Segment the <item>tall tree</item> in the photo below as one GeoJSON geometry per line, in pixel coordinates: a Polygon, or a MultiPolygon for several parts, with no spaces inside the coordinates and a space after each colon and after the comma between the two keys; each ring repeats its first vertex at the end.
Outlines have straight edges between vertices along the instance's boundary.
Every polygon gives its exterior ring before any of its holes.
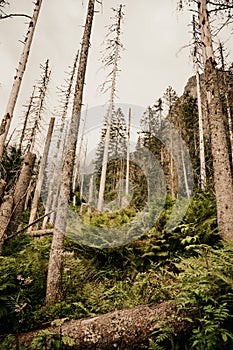
{"type": "Polygon", "coordinates": [[[200,83],[199,62],[199,51],[198,53],[199,48],[197,35],[196,24],[196,20],[194,15],[193,17],[193,34],[194,42],[193,57],[195,74],[196,78],[197,96],[198,106],[199,128],[199,142],[200,164],[200,177],[201,189],[204,191],[206,188],[206,175],[205,154],[204,134],[203,121],[202,105],[201,90],[200,83]]]}
{"type": "Polygon", "coordinates": [[[203,56],[205,71],[207,97],[209,112],[209,118],[211,137],[211,146],[213,158],[214,174],[214,184],[216,196],[217,208],[218,225],[225,238],[233,239],[233,188],[227,142],[226,130],[225,130],[223,114],[219,88],[219,72],[216,67],[215,59],[212,41],[212,37],[210,27],[210,23],[206,0],[199,0],[198,4],[199,26],[200,24],[203,52],[203,56]]]}
{"type": "MultiPolygon", "coordinates": [[[[59,175],[62,169],[62,161],[60,156],[63,152],[61,147],[64,146],[66,138],[66,126],[68,123],[67,119],[67,115],[73,90],[73,85],[76,73],[77,64],[78,60],[79,52],[77,52],[74,61],[73,65],[70,72],[68,72],[68,77],[66,80],[66,85],[58,90],[60,94],[61,111],[57,112],[61,115],[60,120],[60,125],[57,136],[57,140],[53,156],[52,163],[51,167],[49,171],[49,178],[47,191],[48,190],[45,207],[45,214],[48,214],[50,212],[53,201],[57,197],[54,192],[58,192],[60,185],[60,179],[59,175]]],[[[45,229],[47,225],[48,221],[48,215],[46,215],[43,221],[42,227],[45,229]]],[[[50,217],[50,222],[54,224],[55,213],[53,212],[50,217]]]]}
{"type": "Polygon", "coordinates": [[[14,78],[14,82],[11,90],[7,106],[5,115],[1,122],[0,147],[0,161],[2,160],[4,149],[5,143],[10,127],[12,119],[19,92],[29,55],[32,41],[41,7],[42,0],[36,0],[34,11],[33,15],[31,19],[24,43],[23,51],[19,62],[18,67],[16,74],[14,78]]]}
{"type": "Polygon", "coordinates": [[[131,107],[129,110],[128,118],[127,135],[127,156],[126,173],[126,184],[125,193],[127,197],[129,194],[129,186],[130,168],[130,146],[131,126],[131,107]]]}
{"type": "Polygon", "coordinates": [[[77,139],[79,128],[82,103],[85,77],[90,43],[90,39],[94,13],[95,0],[89,0],[85,26],[83,36],[78,69],[73,107],[71,121],[67,143],[67,148],[62,173],[62,181],[57,210],[55,226],[49,260],[46,295],[46,303],[52,303],[61,298],[61,279],[62,257],[64,246],[64,235],[66,230],[68,205],[70,197],[70,191],[72,184],[72,180],[74,168],[75,158],[77,139]]]}
{"type": "MultiPolygon", "coordinates": [[[[113,9],[116,13],[116,23],[110,26],[108,35],[112,35],[114,33],[115,38],[109,38],[107,41],[107,46],[108,52],[110,49],[110,55],[104,59],[105,66],[111,67],[110,78],[111,76],[110,98],[108,110],[107,115],[107,128],[105,138],[104,150],[103,155],[102,169],[100,181],[99,195],[98,197],[97,210],[101,211],[103,207],[104,200],[104,196],[106,180],[107,169],[108,159],[108,153],[110,138],[112,118],[113,113],[114,109],[114,104],[116,89],[116,80],[119,69],[118,66],[120,55],[120,50],[122,46],[120,38],[121,34],[121,23],[123,18],[122,5],[120,5],[118,10],[113,9]]],[[[104,83],[103,88],[106,87],[104,83]]]]}
{"type": "Polygon", "coordinates": [[[233,130],[232,113],[231,108],[228,87],[229,87],[227,74],[228,76],[231,75],[227,72],[226,71],[224,53],[223,45],[220,41],[219,47],[221,63],[222,78],[223,84],[223,93],[225,101],[224,101],[226,105],[226,111],[228,123],[229,136],[230,140],[231,157],[232,163],[233,165],[233,130]]]}

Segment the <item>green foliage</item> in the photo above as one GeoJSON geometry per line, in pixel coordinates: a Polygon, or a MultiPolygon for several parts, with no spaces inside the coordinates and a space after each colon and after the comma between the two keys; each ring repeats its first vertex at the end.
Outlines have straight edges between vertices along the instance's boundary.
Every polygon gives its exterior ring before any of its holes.
{"type": "Polygon", "coordinates": [[[6,181],[7,185],[6,187],[6,191],[9,191],[14,185],[15,181],[19,175],[22,163],[22,156],[21,151],[16,148],[17,147],[10,146],[7,151],[8,152],[4,152],[3,160],[0,164],[0,178],[6,181]]]}
{"type": "MultiPolygon", "coordinates": [[[[44,303],[47,268],[47,262],[49,254],[50,238],[41,240],[29,238],[27,237],[24,248],[19,244],[17,252],[17,243],[13,244],[12,254],[10,254],[10,244],[7,251],[9,256],[5,255],[0,257],[0,277],[1,295],[0,300],[1,304],[0,308],[4,311],[0,320],[0,328],[4,331],[14,331],[18,326],[22,329],[31,327],[31,320],[30,320],[32,309],[44,303]],[[7,313],[5,318],[6,311],[7,313]]],[[[21,236],[17,237],[15,242],[20,241],[21,236]]]]}
{"type": "Polygon", "coordinates": [[[70,348],[74,346],[75,342],[72,338],[68,336],[64,336],[56,333],[54,333],[48,330],[43,330],[39,332],[38,333],[31,343],[30,348],[32,350],[41,350],[39,349],[47,350],[52,349],[56,350],[63,349],[65,344],[65,348],[70,348]]]}
{"type": "Polygon", "coordinates": [[[18,344],[17,344],[15,336],[14,336],[10,334],[4,338],[3,342],[0,343],[0,350],[26,350],[26,348],[18,344]]]}
{"type": "MultiPolygon", "coordinates": [[[[185,321],[190,325],[184,335],[177,335],[167,324],[163,324],[158,332],[151,335],[149,349],[217,349],[220,343],[222,349],[228,349],[232,344],[232,340],[233,282],[233,246],[222,243],[216,229],[216,210],[213,192],[196,193],[193,197],[189,208],[181,224],[170,233],[163,230],[172,210],[173,202],[169,197],[158,220],[149,231],[138,239],[123,247],[104,249],[93,248],[75,243],[66,237],[65,242],[66,251],[63,255],[62,280],[62,300],[50,306],[44,306],[47,266],[48,262],[51,238],[35,239],[21,234],[9,242],[4,251],[4,256],[0,257],[0,310],[2,318],[0,322],[1,330],[6,333],[15,333],[46,326],[53,321],[58,327],[66,320],[90,317],[119,309],[134,307],[143,304],[151,305],[166,300],[176,300],[178,304],[177,322],[185,321]],[[31,282],[27,283],[29,277],[31,282]]],[[[91,220],[100,227],[115,227],[129,221],[137,214],[133,208],[127,208],[114,214],[110,213],[101,214],[93,213],[92,218],[84,213],[84,220],[91,220]]],[[[68,339],[61,339],[60,335],[41,333],[33,342],[34,349],[52,348],[69,346],[64,344],[68,339]]]]}

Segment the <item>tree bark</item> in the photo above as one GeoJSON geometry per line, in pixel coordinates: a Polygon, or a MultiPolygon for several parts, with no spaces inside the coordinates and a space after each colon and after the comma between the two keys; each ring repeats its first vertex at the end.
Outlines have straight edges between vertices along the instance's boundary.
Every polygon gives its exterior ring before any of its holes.
{"type": "Polygon", "coordinates": [[[26,67],[29,55],[34,33],[42,2],[42,0],[37,0],[35,4],[34,12],[30,22],[24,45],[22,54],[19,63],[16,75],[14,78],[14,81],[10,95],[6,110],[6,113],[3,119],[1,124],[0,141],[0,162],[2,159],[6,139],[9,131],[10,126],[13,115],[14,110],[18,96],[21,84],[26,67]]]}
{"type": "Polygon", "coordinates": [[[62,256],[64,245],[64,235],[66,230],[67,218],[68,204],[70,197],[70,190],[72,186],[72,182],[74,167],[76,149],[80,120],[84,85],[90,41],[91,32],[94,15],[95,0],[89,0],[88,9],[84,31],[78,69],[73,107],[70,128],[68,138],[67,150],[63,167],[61,188],[58,203],[54,232],[50,254],[48,270],[46,297],[46,303],[52,303],[60,299],[60,289],[62,256]]]}
{"type": "Polygon", "coordinates": [[[28,152],[25,157],[18,181],[17,181],[13,197],[13,209],[10,221],[6,231],[7,235],[10,235],[17,231],[19,220],[23,212],[26,197],[27,189],[29,185],[31,178],[36,156],[32,153],[28,152]]]}
{"type": "Polygon", "coordinates": [[[199,138],[199,145],[200,167],[200,183],[202,191],[205,191],[206,187],[206,174],[205,153],[204,132],[203,123],[202,102],[201,92],[200,79],[199,67],[198,60],[198,49],[197,34],[195,16],[193,16],[193,28],[194,48],[193,59],[194,63],[194,67],[196,79],[197,94],[198,110],[198,116],[199,138]]]}
{"type": "Polygon", "coordinates": [[[219,229],[225,238],[229,239],[233,239],[233,188],[228,150],[227,144],[226,133],[220,99],[218,85],[219,79],[215,64],[210,58],[206,64],[205,73],[208,84],[207,85],[207,92],[209,96],[208,100],[210,129],[211,137],[211,146],[213,158],[214,178],[214,186],[216,194],[217,212],[217,216],[219,229]]]}
{"type": "Polygon", "coordinates": [[[131,108],[129,108],[128,120],[127,135],[127,156],[126,173],[126,182],[125,195],[128,196],[129,194],[129,181],[130,163],[130,142],[131,130],[130,132],[131,124],[131,108]]]}
{"type": "Polygon", "coordinates": [[[4,196],[5,189],[6,185],[6,182],[2,179],[0,179],[0,203],[1,203],[4,196]]]}
{"type": "Polygon", "coordinates": [[[203,49],[204,69],[206,84],[209,120],[211,140],[211,148],[213,159],[214,181],[214,185],[216,196],[218,226],[220,231],[226,239],[233,239],[233,186],[230,165],[230,161],[228,153],[226,130],[224,124],[224,119],[219,89],[219,83],[220,79],[216,66],[212,42],[212,38],[210,28],[210,23],[207,8],[207,0],[200,0],[198,3],[199,25],[200,24],[203,49]]]}
{"type": "Polygon", "coordinates": [[[11,216],[12,209],[13,205],[13,198],[11,195],[3,197],[5,198],[0,208],[0,255],[1,255],[5,237],[6,233],[6,230],[10,220],[11,216]]]}
{"type": "MultiPolygon", "coordinates": [[[[60,335],[60,331],[63,336],[68,336],[74,339],[76,344],[72,349],[84,350],[109,350],[114,349],[131,350],[133,349],[138,350],[143,348],[147,345],[153,331],[160,329],[162,322],[168,321],[170,326],[173,327],[175,333],[179,333],[186,329],[187,325],[187,321],[176,321],[174,317],[176,314],[176,307],[174,301],[171,301],[150,307],[146,305],[135,307],[135,308],[116,311],[89,319],[75,320],[66,322],[61,327],[50,327],[49,330],[60,335]]],[[[35,331],[20,336],[20,344],[28,348],[32,340],[39,331],[35,331]]]]}

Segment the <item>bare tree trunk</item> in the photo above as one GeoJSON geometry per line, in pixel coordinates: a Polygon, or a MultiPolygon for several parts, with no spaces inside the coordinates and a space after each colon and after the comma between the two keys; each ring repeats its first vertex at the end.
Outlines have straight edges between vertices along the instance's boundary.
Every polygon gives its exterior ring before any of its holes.
{"type": "Polygon", "coordinates": [[[228,89],[225,70],[224,57],[222,44],[220,42],[220,50],[222,70],[223,77],[224,91],[226,106],[228,122],[229,135],[230,139],[231,155],[232,165],[233,163],[233,129],[232,116],[229,98],[228,91],[228,89]]]}
{"type": "Polygon", "coordinates": [[[11,216],[12,209],[13,205],[13,198],[10,194],[9,196],[5,196],[0,208],[0,255],[1,255],[5,237],[6,233],[6,230],[10,220],[11,216]]]}
{"type": "Polygon", "coordinates": [[[74,167],[77,139],[79,128],[82,103],[84,85],[90,41],[91,32],[94,14],[94,10],[95,0],[89,0],[88,5],[88,9],[84,31],[78,69],[72,115],[68,138],[67,151],[62,173],[62,181],[57,210],[56,220],[49,261],[47,282],[46,297],[46,303],[52,303],[61,299],[61,275],[62,257],[64,246],[64,235],[66,230],[68,205],[70,197],[70,191],[72,184],[72,179],[74,167]]]}
{"type": "Polygon", "coordinates": [[[198,13],[199,23],[201,31],[201,38],[202,50],[204,66],[205,66],[206,62],[210,57],[214,60],[214,52],[213,48],[212,37],[210,28],[210,24],[209,17],[207,9],[207,1],[205,0],[198,0],[197,5],[198,3],[198,13]]]}
{"type": "Polygon", "coordinates": [[[1,203],[4,196],[5,189],[6,185],[6,182],[2,179],[0,179],[0,203],[1,203]]]}
{"type": "Polygon", "coordinates": [[[88,202],[89,206],[93,205],[93,196],[94,192],[93,194],[94,190],[94,175],[91,175],[89,185],[89,193],[88,202]]]}
{"type": "MultiPolygon", "coordinates": [[[[49,126],[45,143],[43,155],[40,164],[38,177],[35,190],[31,208],[29,223],[30,224],[35,220],[39,202],[44,176],[45,169],[49,151],[50,147],[51,140],[53,132],[55,118],[51,118],[49,126]]],[[[31,227],[27,230],[29,231],[33,231],[33,226],[29,226],[31,227]]]]}
{"type": "Polygon", "coordinates": [[[105,138],[104,150],[103,157],[101,174],[100,183],[99,193],[97,206],[97,210],[100,211],[102,210],[104,201],[104,196],[107,172],[108,156],[110,137],[112,118],[116,88],[116,81],[118,69],[118,63],[120,50],[120,41],[121,27],[122,15],[123,17],[122,10],[122,5],[120,5],[118,12],[117,26],[116,31],[115,47],[113,63],[112,80],[111,88],[110,101],[107,118],[107,128],[105,138]]]}
{"type": "Polygon", "coordinates": [[[125,193],[127,197],[129,194],[129,179],[130,161],[130,137],[131,119],[131,107],[129,110],[128,120],[127,141],[127,156],[126,173],[126,188],[125,193]]]}
{"type": "Polygon", "coordinates": [[[201,29],[201,35],[203,43],[203,54],[205,66],[205,72],[207,97],[209,112],[209,118],[211,138],[211,146],[213,158],[214,176],[214,184],[216,196],[218,225],[220,230],[225,238],[229,239],[233,239],[233,187],[230,166],[230,162],[228,154],[227,139],[224,123],[223,112],[221,106],[221,102],[219,90],[219,79],[214,56],[208,14],[205,0],[198,1],[199,15],[199,21],[201,29]]]}
{"type": "MultiPolygon", "coordinates": [[[[187,329],[188,322],[184,320],[179,321],[175,318],[176,312],[175,302],[170,301],[155,305],[150,307],[146,305],[138,306],[134,308],[116,311],[103,315],[94,317],[89,319],[73,320],[66,322],[61,327],[49,327],[49,331],[71,337],[75,342],[73,349],[98,350],[108,350],[112,349],[131,350],[135,350],[148,348],[148,340],[151,336],[152,332],[160,329],[162,324],[168,322],[173,331],[178,334],[187,329]]],[[[32,340],[39,331],[34,331],[20,336],[20,344],[28,348],[32,340]]]]}
{"type": "Polygon", "coordinates": [[[27,190],[28,186],[29,186],[36,157],[34,153],[28,152],[25,157],[18,181],[17,181],[13,197],[13,209],[11,219],[7,228],[7,235],[10,235],[17,231],[18,226],[20,218],[23,212],[26,198],[27,190]]]}
{"type": "Polygon", "coordinates": [[[34,12],[31,21],[30,20],[28,31],[26,36],[23,51],[19,63],[17,71],[12,88],[7,106],[5,115],[3,119],[1,124],[0,149],[0,162],[2,159],[4,148],[5,142],[8,134],[14,110],[18,96],[21,84],[26,67],[27,62],[29,55],[35,29],[40,10],[41,8],[42,0],[37,0],[35,4],[34,12]]]}
{"type": "Polygon", "coordinates": [[[194,46],[195,44],[193,57],[194,61],[194,68],[196,77],[197,93],[198,108],[199,132],[199,143],[200,165],[200,182],[202,191],[205,191],[206,187],[206,175],[205,154],[204,135],[203,124],[202,103],[201,96],[200,81],[200,77],[198,63],[198,49],[196,37],[196,29],[195,16],[193,16],[193,26],[194,46]]]}
{"type": "Polygon", "coordinates": [[[23,127],[20,138],[19,144],[19,148],[22,152],[22,144],[25,137],[25,133],[26,131],[27,125],[31,110],[33,106],[33,102],[35,95],[35,86],[33,86],[33,89],[32,94],[30,98],[26,113],[24,120],[23,127]]]}
{"type": "Polygon", "coordinates": [[[233,188],[227,142],[222,109],[221,106],[221,102],[219,94],[218,85],[219,80],[218,73],[211,59],[206,62],[205,72],[208,83],[207,88],[209,95],[209,100],[208,105],[210,118],[211,146],[213,158],[214,176],[214,184],[216,196],[218,225],[220,231],[226,239],[233,239],[233,188]]]}
{"type": "Polygon", "coordinates": [[[200,81],[200,77],[199,72],[197,67],[196,69],[196,73],[197,93],[198,106],[199,134],[199,143],[200,163],[200,177],[201,187],[202,191],[205,191],[206,187],[206,174],[205,155],[204,135],[203,124],[203,120],[202,107],[201,98],[200,81]]]}
{"type": "MultiPolygon", "coordinates": [[[[75,207],[76,203],[76,197],[75,192],[77,184],[77,180],[79,176],[80,165],[81,159],[81,155],[83,148],[84,135],[86,126],[88,110],[88,105],[87,107],[84,122],[79,147],[77,154],[77,156],[74,173],[73,180],[72,191],[73,189],[73,204],[75,207]]],[[[81,194],[80,197],[81,199],[81,194]]]]}
{"type": "MultiPolygon", "coordinates": [[[[61,171],[62,166],[60,166],[59,151],[61,151],[62,141],[63,140],[65,145],[66,139],[66,119],[72,90],[77,64],[79,54],[79,50],[75,57],[73,66],[68,83],[67,91],[61,91],[65,93],[65,99],[61,119],[61,123],[58,134],[58,138],[53,159],[52,166],[50,172],[50,180],[48,184],[48,193],[45,206],[45,214],[49,213],[51,208],[54,189],[55,191],[55,186],[60,187],[60,183],[56,183],[56,174],[61,171]]],[[[43,221],[42,229],[46,229],[48,221],[48,216],[46,216],[43,221]]],[[[53,212],[53,218],[55,215],[53,212]]],[[[63,150],[62,154],[65,151],[63,150]]]]}

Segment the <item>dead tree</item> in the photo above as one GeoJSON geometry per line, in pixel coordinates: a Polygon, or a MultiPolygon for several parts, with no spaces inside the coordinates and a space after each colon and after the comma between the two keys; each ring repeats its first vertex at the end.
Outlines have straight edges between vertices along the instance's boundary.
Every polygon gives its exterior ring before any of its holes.
{"type": "Polygon", "coordinates": [[[77,140],[79,128],[82,103],[85,77],[90,43],[90,39],[94,13],[95,0],[89,0],[85,26],[83,36],[76,82],[72,114],[69,132],[67,140],[67,149],[62,172],[62,177],[61,188],[58,203],[56,216],[55,227],[50,254],[48,270],[46,297],[46,303],[52,303],[60,299],[61,295],[61,275],[62,255],[64,247],[64,235],[66,231],[68,205],[70,198],[70,191],[72,184],[72,180],[74,168],[77,140]]]}
{"type": "Polygon", "coordinates": [[[199,133],[199,143],[200,165],[200,180],[201,188],[204,192],[206,188],[206,175],[205,154],[204,134],[203,125],[202,100],[201,95],[200,79],[199,66],[199,56],[198,52],[199,44],[197,35],[196,24],[195,16],[193,16],[193,38],[194,42],[193,57],[195,74],[196,78],[197,94],[198,109],[199,133]]]}
{"type": "Polygon", "coordinates": [[[0,207],[0,255],[2,254],[3,244],[4,246],[4,241],[6,237],[6,230],[10,220],[13,206],[13,197],[12,195],[8,195],[3,198],[3,202],[0,207]]]}
{"type": "Polygon", "coordinates": [[[0,216],[1,228],[0,234],[1,246],[4,242],[4,237],[11,235],[16,232],[19,224],[20,219],[24,209],[24,205],[26,197],[27,189],[29,185],[31,178],[36,156],[32,153],[28,152],[25,157],[23,163],[21,171],[14,190],[13,195],[11,194],[5,199],[1,207],[1,218],[0,216]]]}
{"type": "MultiPolygon", "coordinates": [[[[36,215],[38,208],[39,201],[43,182],[46,164],[50,147],[51,139],[52,137],[55,118],[51,118],[49,126],[45,143],[43,155],[40,162],[39,171],[33,198],[31,207],[29,223],[30,225],[36,219],[36,215]]],[[[33,227],[31,225],[28,231],[32,231],[33,227]]]]}
{"type": "Polygon", "coordinates": [[[230,141],[231,154],[232,164],[233,162],[233,130],[232,115],[230,103],[229,98],[228,89],[228,85],[226,76],[225,65],[224,55],[223,50],[223,46],[221,42],[220,41],[219,47],[221,62],[221,68],[223,79],[223,84],[224,94],[226,106],[227,118],[228,122],[228,126],[230,141]]]}
{"type": "Polygon", "coordinates": [[[225,238],[233,239],[233,218],[232,214],[233,210],[233,188],[227,142],[227,138],[225,128],[219,88],[219,72],[216,68],[216,64],[212,42],[212,37],[210,27],[209,15],[208,14],[206,0],[200,0],[198,3],[199,27],[200,25],[203,52],[204,70],[205,74],[207,95],[209,119],[211,138],[211,148],[213,157],[214,185],[216,196],[218,225],[220,230],[225,238]]]}
{"type": "Polygon", "coordinates": [[[49,60],[46,60],[45,65],[41,65],[42,72],[42,76],[40,82],[39,80],[38,89],[38,96],[35,97],[35,106],[32,112],[33,112],[32,117],[31,115],[30,122],[32,123],[30,135],[28,141],[26,148],[26,152],[27,151],[33,152],[35,147],[36,137],[36,136],[40,130],[41,127],[42,115],[45,109],[45,106],[46,96],[51,75],[51,71],[49,67],[49,60]]]}
{"type": "Polygon", "coordinates": [[[4,118],[2,120],[0,128],[0,162],[2,159],[6,140],[9,130],[10,126],[13,116],[14,110],[18,96],[21,84],[26,67],[29,55],[34,33],[36,26],[37,21],[41,8],[42,0],[37,0],[35,4],[34,12],[30,22],[27,34],[24,43],[23,51],[21,56],[16,74],[14,78],[14,82],[11,90],[4,118]]]}
{"type": "MultiPolygon", "coordinates": [[[[77,180],[79,177],[80,165],[81,161],[81,157],[83,149],[84,137],[86,126],[88,111],[88,106],[87,106],[85,115],[84,120],[81,137],[80,140],[78,149],[77,154],[76,162],[74,172],[72,188],[73,196],[73,204],[75,207],[76,203],[76,196],[75,192],[77,185],[77,180]]],[[[80,192],[80,200],[81,198],[81,190],[80,192]]]]}
{"type": "MultiPolygon", "coordinates": [[[[107,171],[108,157],[110,138],[112,119],[116,90],[116,81],[119,70],[118,66],[120,57],[120,50],[122,47],[120,36],[121,36],[121,25],[123,17],[122,5],[120,5],[118,10],[113,9],[116,13],[116,24],[109,27],[109,31],[108,36],[113,34],[114,32],[115,36],[112,40],[110,37],[107,41],[107,51],[111,50],[110,51],[110,55],[104,58],[103,62],[106,67],[111,67],[111,71],[109,75],[111,77],[110,98],[108,110],[107,115],[107,128],[105,138],[103,157],[99,192],[97,206],[97,210],[101,211],[103,207],[107,171]]],[[[103,85],[102,90],[104,91],[106,83],[106,81],[103,85]]]]}
{"type": "MultiPolygon", "coordinates": [[[[63,154],[62,147],[64,147],[66,140],[66,134],[67,114],[72,93],[72,91],[77,65],[78,60],[79,52],[77,52],[71,72],[68,73],[69,77],[70,78],[66,79],[67,86],[59,89],[62,107],[60,125],[58,132],[56,144],[51,168],[49,174],[50,179],[48,183],[48,192],[45,207],[45,214],[49,213],[52,205],[53,205],[54,192],[60,187],[60,180],[57,178],[57,174],[61,172],[63,164],[61,160],[64,157],[59,158],[59,154],[63,154]]],[[[50,217],[46,216],[43,221],[43,225],[42,226],[44,230],[47,226],[48,218],[50,217]]],[[[51,223],[54,221],[55,213],[53,213],[53,217],[51,223]]]]}
{"type": "Polygon", "coordinates": [[[25,106],[26,108],[26,112],[24,117],[23,126],[21,133],[19,142],[19,146],[18,146],[21,151],[22,151],[22,147],[26,132],[28,124],[29,118],[31,114],[33,107],[35,96],[35,86],[33,86],[33,88],[32,93],[27,106],[25,106]]]}
{"type": "Polygon", "coordinates": [[[130,162],[130,137],[131,119],[131,107],[129,110],[128,120],[127,137],[127,156],[126,173],[126,184],[125,193],[127,197],[129,194],[129,180],[130,162]]]}
{"type": "Polygon", "coordinates": [[[2,179],[0,179],[0,202],[1,204],[4,195],[6,184],[6,182],[2,179]]]}

